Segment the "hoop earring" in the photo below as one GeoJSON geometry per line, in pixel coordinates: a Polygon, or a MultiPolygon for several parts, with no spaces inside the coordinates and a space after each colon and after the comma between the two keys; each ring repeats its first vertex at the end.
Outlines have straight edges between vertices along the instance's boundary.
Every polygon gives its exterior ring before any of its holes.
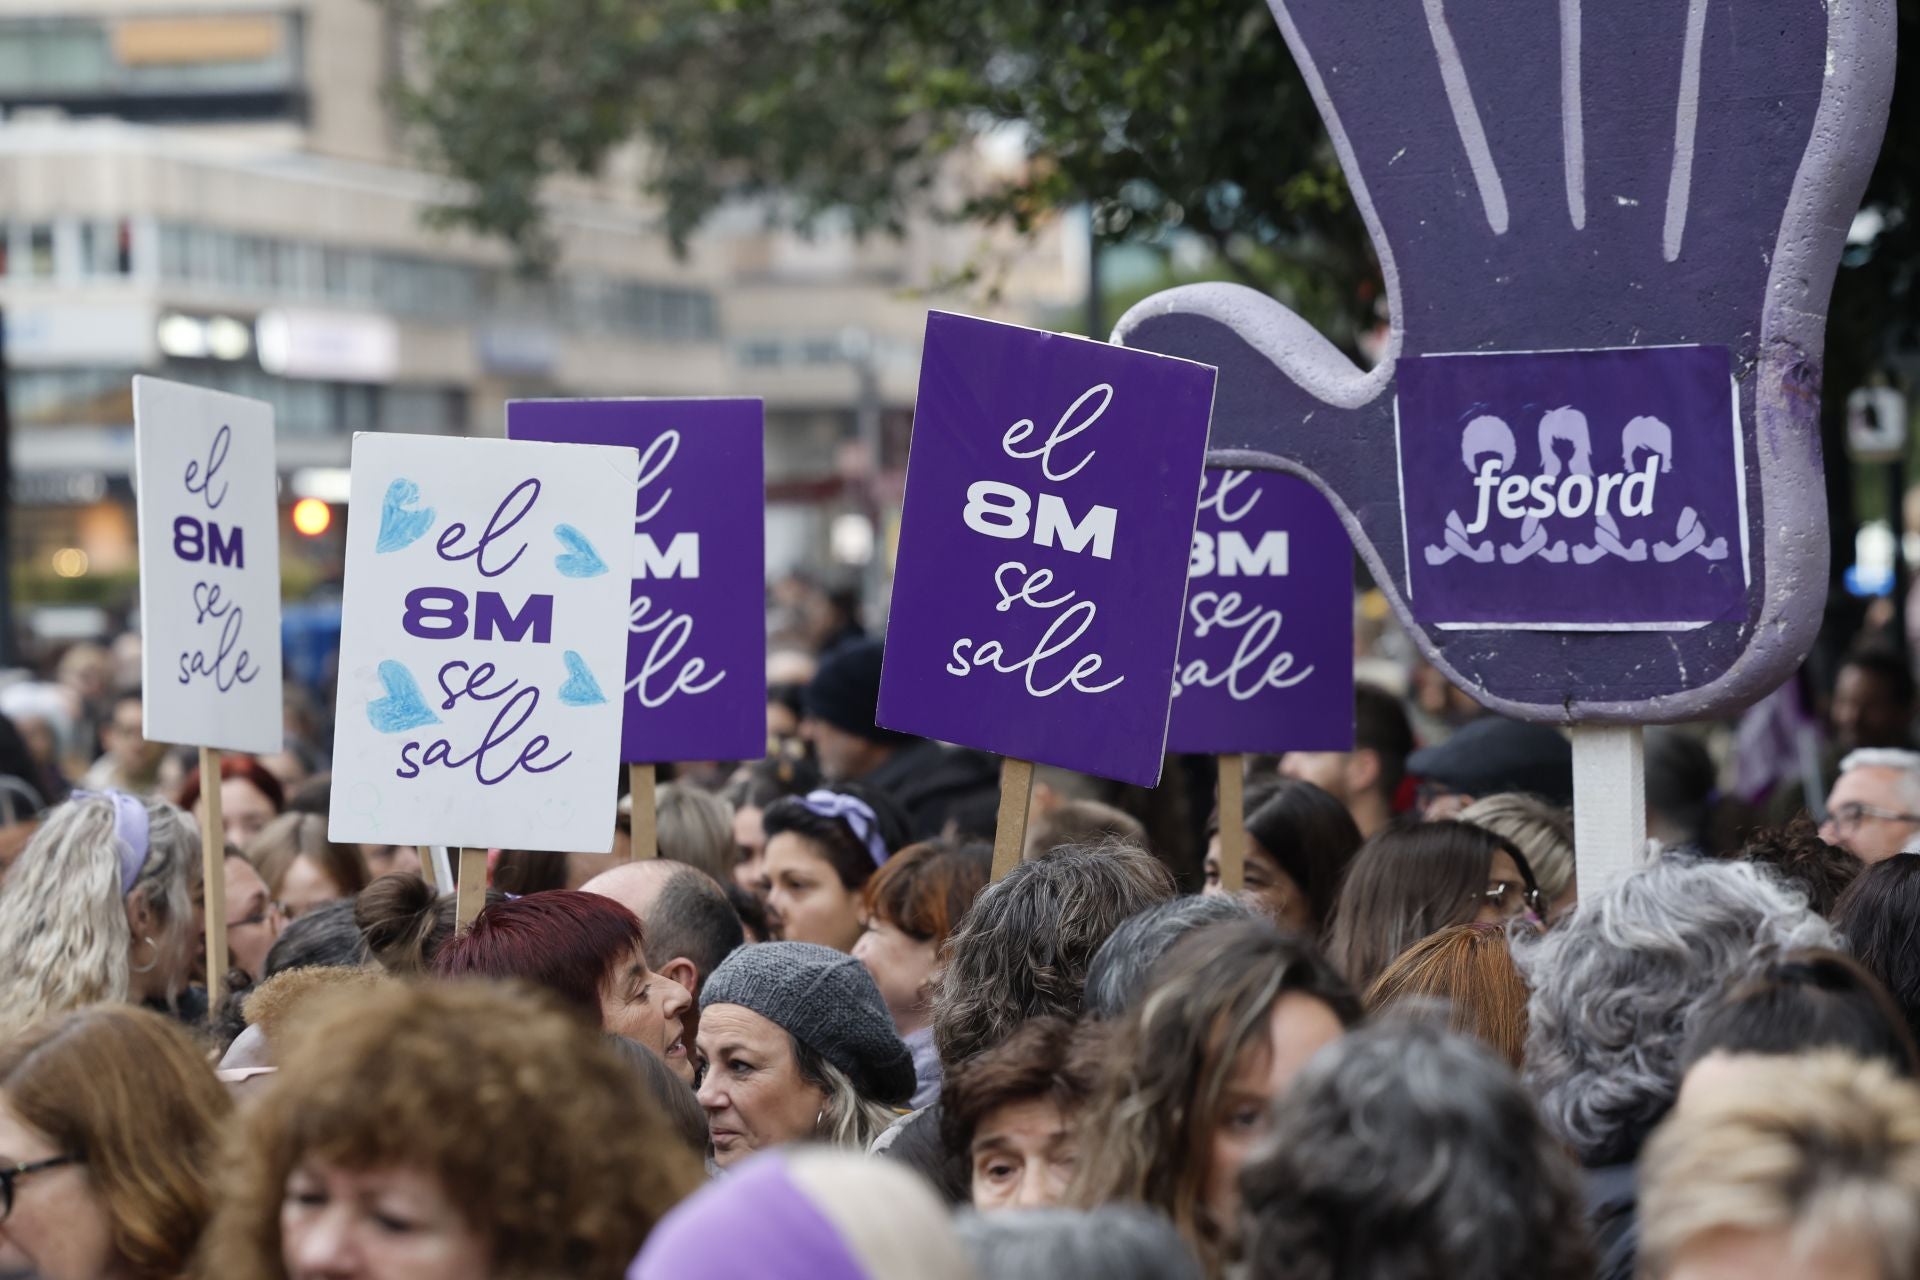
{"type": "Polygon", "coordinates": [[[159,958],[158,946],[150,936],[146,936],[141,939],[153,950],[153,959],[144,967],[130,964],[130,971],[135,974],[145,974],[154,970],[157,966],[159,958]]]}

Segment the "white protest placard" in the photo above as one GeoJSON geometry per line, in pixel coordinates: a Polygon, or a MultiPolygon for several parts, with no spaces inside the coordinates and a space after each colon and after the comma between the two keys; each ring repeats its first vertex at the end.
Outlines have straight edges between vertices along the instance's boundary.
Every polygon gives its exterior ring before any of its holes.
{"type": "Polygon", "coordinates": [[[612,848],[621,730],[637,455],[632,448],[362,433],[354,439],[329,835],[334,841],[606,853],[612,848]]]}
{"type": "Polygon", "coordinates": [[[280,589],[273,409],[263,402],[140,375],[133,379],[143,655],[144,736],[153,741],[267,754],[281,750],[283,735],[280,589]]]}

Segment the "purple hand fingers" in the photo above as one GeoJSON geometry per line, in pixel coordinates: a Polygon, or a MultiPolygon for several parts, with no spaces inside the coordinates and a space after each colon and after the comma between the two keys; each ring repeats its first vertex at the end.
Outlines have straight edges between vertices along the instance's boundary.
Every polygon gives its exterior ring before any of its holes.
{"type": "MultiPolygon", "coordinates": [[[[1499,6],[1455,0],[1275,0],[1275,13],[1320,102],[1383,262],[1394,329],[1381,367],[1363,372],[1278,303],[1234,286],[1195,286],[1150,298],[1120,322],[1121,341],[1212,362],[1221,368],[1212,440],[1217,462],[1297,470],[1328,492],[1376,576],[1430,658],[1493,707],[1532,719],[1674,720],[1747,701],[1781,679],[1810,641],[1825,565],[1825,525],[1815,425],[1823,307],[1845,231],[1874,156],[1891,84],[1892,0],[1644,0],[1499,6]],[[1451,431],[1442,419],[1400,424],[1402,357],[1458,351],[1588,350],[1669,345],[1717,345],[1738,383],[1731,405],[1669,418],[1684,428],[1644,483],[1679,489],[1623,536],[1591,503],[1603,484],[1619,498],[1657,444],[1625,433],[1615,404],[1591,421],[1588,488],[1566,497],[1587,451],[1563,436],[1533,440],[1543,415],[1575,397],[1499,408],[1524,444],[1487,483],[1550,482],[1533,499],[1563,495],[1551,536],[1517,535],[1519,506],[1502,506],[1499,529],[1523,560],[1567,560],[1563,535],[1578,547],[1563,575],[1615,570],[1597,595],[1626,594],[1666,561],[1637,532],[1655,533],[1679,497],[1701,507],[1698,535],[1674,534],[1686,565],[1711,568],[1730,606],[1647,624],[1649,631],[1490,630],[1477,623],[1424,623],[1402,514],[1437,484],[1456,514],[1473,508],[1452,496],[1474,481],[1396,447],[1397,430],[1451,431]],[[1733,421],[1740,431],[1701,454],[1699,423],[1733,421]]],[[[1684,604],[1681,578],[1661,587],[1684,604]]]]}

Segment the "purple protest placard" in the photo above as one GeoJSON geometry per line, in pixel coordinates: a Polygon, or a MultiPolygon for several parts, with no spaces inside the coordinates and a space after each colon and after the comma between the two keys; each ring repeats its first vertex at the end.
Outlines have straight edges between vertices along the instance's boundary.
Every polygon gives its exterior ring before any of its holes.
{"type": "Polygon", "coordinates": [[[1281,472],[1209,469],[1203,483],[1193,544],[1167,748],[1178,753],[1276,753],[1289,750],[1342,751],[1352,749],[1354,728],[1353,553],[1346,532],[1331,504],[1309,482],[1281,472]]]}
{"type": "Polygon", "coordinates": [[[884,727],[1143,785],[1153,785],[1160,775],[1188,562],[1215,376],[1207,366],[1025,328],[934,312],[927,327],[878,712],[884,727]]]}
{"type": "Polygon", "coordinates": [[[1420,356],[1401,359],[1396,410],[1411,611],[1419,622],[1442,629],[1689,630],[1745,615],[1750,577],[1744,463],[1729,352],[1718,345],[1420,356]]]}
{"type": "Polygon", "coordinates": [[[766,752],[763,405],[759,399],[518,400],[507,405],[507,432],[514,439],[627,446],[640,453],[622,747],[626,762],[757,759],[766,752]]]}

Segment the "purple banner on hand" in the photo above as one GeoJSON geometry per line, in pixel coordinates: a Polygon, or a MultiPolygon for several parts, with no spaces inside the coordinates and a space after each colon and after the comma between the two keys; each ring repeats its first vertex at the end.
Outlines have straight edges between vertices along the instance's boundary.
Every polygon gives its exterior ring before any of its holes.
{"type": "Polygon", "coordinates": [[[1346,751],[1354,744],[1353,552],[1346,532],[1329,501],[1305,480],[1281,472],[1209,469],[1202,488],[1198,521],[1193,538],[1168,748],[1179,753],[1276,753],[1291,750],[1346,751]]]}
{"type": "Polygon", "coordinates": [[[1159,778],[1214,381],[1211,367],[1060,335],[938,312],[928,320],[878,713],[884,727],[1142,785],[1159,778]]]}
{"type": "Polygon", "coordinates": [[[507,406],[507,432],[514,439],[628,446],[640,452],[622,747],[624,761],[635,762],[759,759],[766,751],[763,405],[759,399],[516,400],[507,406]]]}
{"type": "Polygon", "coordinates": [[[1416,620],[1442,629],[1685,630],[1746,616],[1749,573],[1744,460],[1728,350],[1717,345],[1405,357],[1398,364],[1397,428],[1411,609],[1416,620]]]}

